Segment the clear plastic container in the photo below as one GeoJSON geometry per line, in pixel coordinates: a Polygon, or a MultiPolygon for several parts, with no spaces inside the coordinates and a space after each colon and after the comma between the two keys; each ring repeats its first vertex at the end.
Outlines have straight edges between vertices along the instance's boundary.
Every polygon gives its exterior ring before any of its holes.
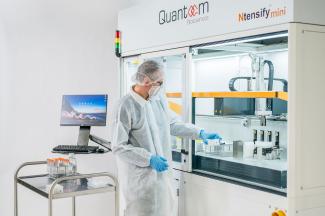
{"type": "Polygon", "coordinates": [[[47,171],[48,173],[50,178],[56,178],[64,176],[68,176],[75,175],[77,172],[77,166],[76,159],[74,154],[70,154],[69,157],[69,159],[65,158],[51,158],[47,159],[47,171]]]}
{"type": "Polygon", "coordinates": [[[71,174],[74,175],[77,173],[77,163],[76,159],[75,154],[71,153],[69,155],[69,164],[70,168],[69,169],[71,170],[71,174]]]}
{"type": "Polygon", "coordinates": [[[51,175],[52,177],[54,170],[54,160],[52,159],[47,159],[47,171],[50,177],[51,175]]]}

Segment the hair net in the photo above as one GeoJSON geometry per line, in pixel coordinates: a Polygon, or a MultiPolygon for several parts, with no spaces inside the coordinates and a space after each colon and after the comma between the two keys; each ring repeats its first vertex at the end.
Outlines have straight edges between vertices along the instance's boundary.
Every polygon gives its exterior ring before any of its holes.
{"type": "Polygon", "coordinates": [[[155,61],[151,60],[150,60],[143,62],[138,68],[136,74],[133,75],[132,80],[133,81],[139,84],[141,84],[145,82],[147,77],[150,81],[154,82],[159,80],[163,78],[163,66],[159,63],[155,61]]]}

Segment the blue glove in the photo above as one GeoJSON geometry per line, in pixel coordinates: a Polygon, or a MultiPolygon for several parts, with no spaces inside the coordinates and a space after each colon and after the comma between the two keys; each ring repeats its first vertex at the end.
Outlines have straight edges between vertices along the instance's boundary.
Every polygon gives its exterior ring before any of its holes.
{"type": "Polygon", "coordinates": [[[150,166],[158,172],[162,172],[167,170],[168,169],[168,165],[167,160],[163,157],[156,155],[157,156],[153,156],[155,155],[151,156],[150,161],[150,166]]]}
{"type": "Polygon", "coordinates": [[[205,130],[201,130],[200,133],[200,140],[201,138],[206,145],[208,143],[208,139],[223,139],[216,133],[206,133],[205,130]]]}

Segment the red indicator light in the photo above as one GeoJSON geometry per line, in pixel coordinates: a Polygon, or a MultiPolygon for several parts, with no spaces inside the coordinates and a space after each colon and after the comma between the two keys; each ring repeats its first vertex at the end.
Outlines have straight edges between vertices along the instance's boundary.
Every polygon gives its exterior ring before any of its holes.
{"type": "Polygon", "coordinates": [[[117,30],[116,33],[116,38],[120,38],[120,31],[117,30]]]}
{"type": "Polygon", "coordinates": [[[115,39],[115,54],[117,57],[121,57],[121,39],[120,41],[121,32],[118,30],[116,30],[115,39]]]}

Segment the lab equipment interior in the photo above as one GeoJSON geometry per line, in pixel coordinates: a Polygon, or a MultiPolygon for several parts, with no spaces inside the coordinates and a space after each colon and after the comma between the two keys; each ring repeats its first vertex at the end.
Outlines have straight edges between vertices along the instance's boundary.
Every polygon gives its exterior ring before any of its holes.
{"type": "MultiPolygon", "coordinates": [[[[116,159],[111,151],[113,110],[119,99],[129,92],[134,83],[132,78],[141,63],[151,59],[159,62],[164,68],[164,94],[167,99],[169,109],[181,120],[222,136],[222,140],[210,140],[205,144],[202,139],[193,140],[172,136],[172,163],[169,168],[173,170],[173,192],[176,197],[176,216],[325,216],[325,146],[323,134],[325,118],[323,114],[325,85],[324,65],[325,55],[325,2],[317,0],[255,0],[235,1],[209,0],[149,1],[145,0],[116,2],[100,1],[89,3],[73,1],[46,6],[35,0],[30,7],[37,14],[23,22],[25,15],[14,21],[14,11],[6,12],[0,28],[0,42],[6,50],[0,53],[1,111],[1,143],[5,150],[1,154],[2,162],[0,186],[1,190],[0,215],[71,215],[71,203],[73,215],[124,215],[123,193],[119,191],[118,174],[116,159]],[[86,113],[96,103],[96,116],[72,113],[75,104],[86,113]],[[54,15],[45,12],[58,10],[63,19],[54,24],[54,15]],[[20,27],[22,37],[14,36],[20,27]],[[39,166],[47,168],[41,176],[39,166]],[[24,112],[17,107],[30,107],[24,112]],[[29,44],[41,42],[36,48],[29,44]],[[45,28],[43,33],[38,32],[39,27],[45,28]],[[8,23],[12,25],[16,24],[16,28],[7,27],[8,23]],[[24,170],[31,167],[31,171],[33,175],[24,170]],[[35,123],[25,124],[35,118],[35,123]],[[32,119],[26,113],[34,114],[32,119]],[[20,70],[29,72],[24,75],[20,70]]],[[[15,3],[6,3],[9,9],[23,12],[21,0],[15,3]]]]}

